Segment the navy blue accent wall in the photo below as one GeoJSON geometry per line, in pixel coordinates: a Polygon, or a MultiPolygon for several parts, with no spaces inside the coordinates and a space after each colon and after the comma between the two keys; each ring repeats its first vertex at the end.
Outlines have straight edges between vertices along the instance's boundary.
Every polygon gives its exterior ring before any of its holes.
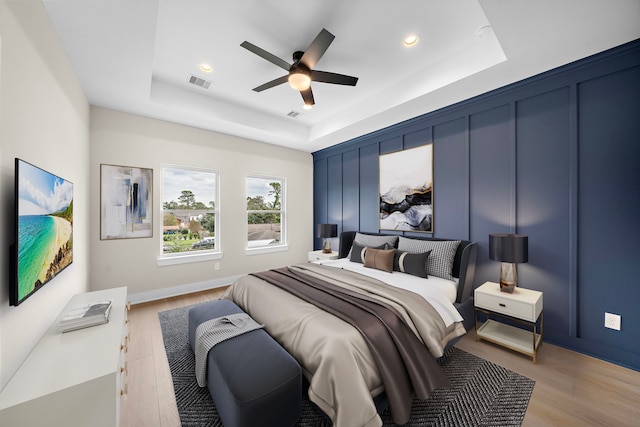
{"type": "Polygon", "coordinates": [[[355,230],[378,233],[378,155],[434,143],[434,237],[470,239],[479,243],[475,285],[498,280],[499,264],[488,259],[488,234],[493,233],[521,233],[529,235],[529,263],[518,265],[519,285],[544,292],[544,340],[640,370],[640,278],[636,270],[640,260],[640,127],[640,40],[494,91],[314,153],[315,223],[336,222],[340,231],[355,230]],[[622,315],[621,332],[604,328],[604,312],[622,315]]]}

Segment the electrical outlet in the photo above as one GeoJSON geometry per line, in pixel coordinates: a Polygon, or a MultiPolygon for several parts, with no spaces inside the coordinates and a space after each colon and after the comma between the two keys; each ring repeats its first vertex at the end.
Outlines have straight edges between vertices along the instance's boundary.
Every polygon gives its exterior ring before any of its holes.
{"type": "Polygon", "coordinates": [[[620,331],[621,327],[621,316],[616,314],[605,312],[605,322],[604,327],[608,328],[620,331]]]}
{"type": "Polygon", "coordinates": [[[218,262],[214,263],[214,270],[220,270],[220,264],[221,263],[218,262]]]}

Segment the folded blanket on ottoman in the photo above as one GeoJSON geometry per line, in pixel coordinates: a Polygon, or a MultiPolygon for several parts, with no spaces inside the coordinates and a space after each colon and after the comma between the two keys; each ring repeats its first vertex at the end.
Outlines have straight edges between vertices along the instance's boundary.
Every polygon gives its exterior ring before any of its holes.
{"type": "Polygon", "coordinates": [[[264,326],[257,323],[246,313],[236,313],[206,321],[197,326],[195,340],[195,367],[197,383],[201,387],[206,387],[206,364],[209,351],[212,347],[219,343],[247,332],[262,328],[264,326]]]}

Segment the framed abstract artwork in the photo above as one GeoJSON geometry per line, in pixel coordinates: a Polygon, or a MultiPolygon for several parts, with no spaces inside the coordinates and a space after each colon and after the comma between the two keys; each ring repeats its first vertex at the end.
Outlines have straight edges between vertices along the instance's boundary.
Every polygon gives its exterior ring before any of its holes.
{"type": "Polygon", "coordinates": [[[397,230],[433,233],[433,143],[422,146],[379,156],[379,229],[384,230],[397,230]]]}
{"type": "Polygon", "coordinates": [[[101,240],[136,238],[153,237],[153,207],[152,203],[153,185],[153,170],[146,168],[101,164],[100,217],[101,240]]]}

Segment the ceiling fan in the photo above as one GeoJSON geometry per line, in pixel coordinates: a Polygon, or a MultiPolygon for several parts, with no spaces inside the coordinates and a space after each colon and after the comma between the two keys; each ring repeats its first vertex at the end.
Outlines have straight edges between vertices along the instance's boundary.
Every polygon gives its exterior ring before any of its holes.
{"type": "Polygon", "coordinates": [[[247,41],[242,42],[241,46],[259,56],[287,71],[288,74],[263,84],[253,89],[257,93],[289,81],[290,86],[300,92],[307,109],[315,104],[311,85],[311,81],[352,86],[356,85],[359,78],[340,74],[322,71],[313,69],[333,41],[335,36],[323,28],[309,46],[305,52],[297,51],[293,53],[293,63],[290,64],[278,57],[258,47],[247,41]]]}

